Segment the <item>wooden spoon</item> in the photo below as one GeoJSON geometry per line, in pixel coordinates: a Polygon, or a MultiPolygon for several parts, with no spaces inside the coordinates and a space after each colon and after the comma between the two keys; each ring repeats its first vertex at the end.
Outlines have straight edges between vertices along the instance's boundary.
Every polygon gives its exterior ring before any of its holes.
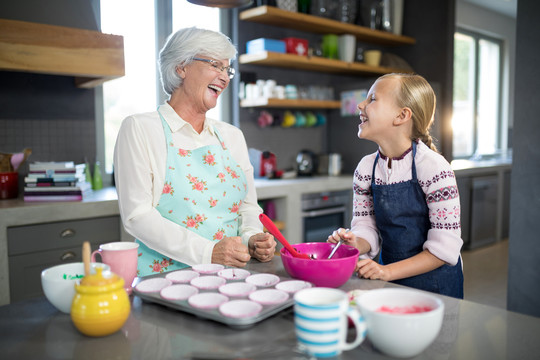
{"type": "Polygon", "coordinates": [[[84,243],[83,241],[82,254],[84,266],[84,270],[85,276],[91,275],[90,274],[90,262],[91,250],[90,245],[88,241],[85,241],[84,243]]]}

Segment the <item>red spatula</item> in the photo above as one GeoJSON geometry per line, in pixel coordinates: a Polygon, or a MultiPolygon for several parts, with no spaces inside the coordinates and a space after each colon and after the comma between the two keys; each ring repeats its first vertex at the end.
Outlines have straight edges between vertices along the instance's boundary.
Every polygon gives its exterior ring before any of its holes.
{"type": "Polygon", "coordinates": [[[285,238],[270,218],[264,214],[259,214],[259,218],[261,222],[274,237],[290,252],[292,256],[306,259],[310,259],[310,255],[302,253],[298,253],[294,247],[290,245],[290,244],[285,238]]]}

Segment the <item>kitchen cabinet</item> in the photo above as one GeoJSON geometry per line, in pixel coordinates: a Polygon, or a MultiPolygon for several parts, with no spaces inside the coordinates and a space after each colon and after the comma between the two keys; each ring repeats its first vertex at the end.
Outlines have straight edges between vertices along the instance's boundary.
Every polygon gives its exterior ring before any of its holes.
{"type": "Polygon", "coordinates": [[[88,241],[93,249],[97,249],[100,244],[109,242],[120,241],[121,218],[117,215],[105,217],[19,226],[7,227],[10,295],[10,301],[13,302],[40,296],[43,296],[41,284],[41,271],[49,267],[65,263],[82,261],[82,243],[88,241]]]}
{"type": "Polygon", "coordinates": [[[460,197],[461,215],[461,229],[464,249],[470,250],[502,240],[508,237],[509,219],[510,184],[511,164],[504,161],[473,162],[465,160],[454,160],[452,164],[456,177],[460,197]]]}
{"type": "Polygon", "coordinates": [[[471,185],[470,232],[470,240],[468,245],[468,249],[472,249],[493,243],[496,241],[497,232],[493,222],[497,217],[497,197],[498,179],[497,175],[489,175],[487,176],[480,176],[472,178],[471,185]]]}
{"type": "Polygon", "coordinates": [[[0,19],[0,71],[17,71],[57,75],[74,76],[76,86],[82,88],[90,88],[101,84],[106,81],[124,76],[124,58],[123,37],[95,31],[12,20],[0,19]]]}

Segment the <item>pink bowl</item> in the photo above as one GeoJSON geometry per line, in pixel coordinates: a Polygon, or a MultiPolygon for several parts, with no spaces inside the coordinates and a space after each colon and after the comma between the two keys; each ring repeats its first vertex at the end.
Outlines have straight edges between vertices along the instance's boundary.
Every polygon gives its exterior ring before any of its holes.
{"type": "Polygon", "coordinates": [[[313,260],[309,259],[295,258],[283,247],[280,252],[282,261],[285,269],[291,277],[310,282],[320,287],[331,287],[336,288],[346,283],[353,273],[359,256],[359,250],[350,246],[342,245],[340,247],[331,259],[327,259],[335,244],[323,242],[313,242],[311,243],[302,243],[293,245],[299,253],[315,254],[317,259],[313,260]]]}

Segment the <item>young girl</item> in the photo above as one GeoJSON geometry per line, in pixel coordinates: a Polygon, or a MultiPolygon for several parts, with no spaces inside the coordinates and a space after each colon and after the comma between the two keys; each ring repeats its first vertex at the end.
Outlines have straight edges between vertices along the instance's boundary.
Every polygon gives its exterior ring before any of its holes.
{"type": "Polygon", "coordinates": [[[433,121],[436,99],[432,88],[422,76],[407,74],[388,74],[378,78],[371,88],[366,99],[357,106],[360,112],[359,138],[374,141],[379,147],[378,151],[363,158],[357,166],[353,181],[354,201],[353,218],[350,231],[339,229],[329,236],[328,241],[335,243],[341,239],[344,243],[358,248],[362,254],[356,268],[359,277],[389,281],[420,289],[463,299],[463,278],[460,251],[462,244],[460,222],[460,204],[455,176],[450,165],[437,151],[429,134],[429,129],[433,121]],[[372,260],[380,252],[379,262],[372,260]]]}

